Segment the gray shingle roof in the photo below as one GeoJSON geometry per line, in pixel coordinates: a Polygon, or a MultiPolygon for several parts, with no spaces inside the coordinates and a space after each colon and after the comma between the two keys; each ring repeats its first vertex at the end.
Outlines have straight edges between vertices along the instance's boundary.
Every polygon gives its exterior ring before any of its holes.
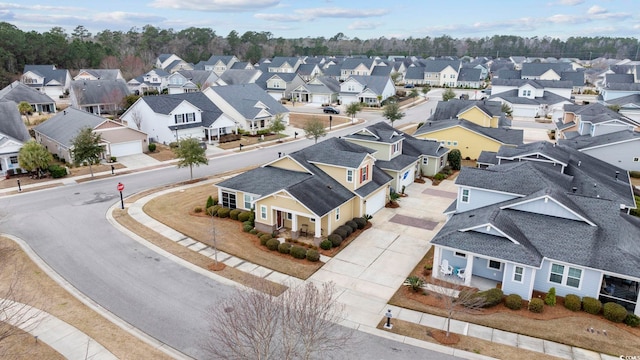
{"type": "Polygon", "coordinates": [[[564,71],[572,70],[572,67],[570,63],[522,63],[522,76],[539,76],[543,75],[546,71],[552,70],[559,75],[564,71]]]}
{"type": "Polygon", "coordinates": [[[262,70],[232,69],[228,69],[219,76],[220,80],[224,81],[228,85],[236,85],[252,83],[262,74],[262,70]]]}
{"type": "Polygon", "coordinates": [[[609,104],[616,105],[616,104],[621,106],[624,108],[625,105],[633,104],[637,106],[640,106],[640,94],[634,94],[626,96],[608,100],[607,103],[609,104]]]}
{"type": "Polygon", "coordinates": [[[107,120],[99,116],[80,110],[72,108],[67,108],[46,121],[40,124],[34,128],[35,131],[44,135],[69,148],[73,139],[75,138],[81,129],[88,127],[92,129],[107,120]]]}
{"type": "Polygon", "coordinates": [[[348,78],[352,79],[363,85],[364,85],[365,89],[369,89],[376,94],[382,94],[388,82],[390,82],[390,78],[387,76],[371,76],[353,75],[348,78]]]}
{"type": "MultiPolygon", "coordinates": [[[[640,133],[633,131],[620,131],[612,133],[597,136],[585,135],[575,137],[569,140],[561,139],[558,140],[559,144],[568,146],[580,150],[609,144],[612,145],[621,142],[636,141],[640,140],[640,133]]],[[[638,144],[639,148],[640,144],[638,144]]]]}
{"type": "MultiPolygon", "coordinates": [[[[179,105],[183,102],[186,101],[201,110],[202,123],[190,123],[182,124],[177,127],[181,128],[199,126],[209,127],[212,124],[222,115],[222,112],[207,96],[200,92],[193,92],[189,93],[185,93],[168,95],[148,96],[143,97],[142,100],[156,113],[168,115],[179,105]]],[[[175,129],[175,126],[169,126],[170,129],[175,129]]]]}
{"type": "Polygon", "coordinates": [[[255,107],[258,101],[268,107],[269,113],[273,115],[281,113],[289,113],[288,109],[276,100],[257,85],[253,84],[245,84],[209,87],[216,93],[247,119],[255,119],[262,109],[255,107]]]}
{"type": "Polygon", "coordinates": [[[470,68],[465,68],[463,67],[460,71],[458,75],[458,81],[480,81],[481,74],[481,70],[480,69],[470,68]]]}
{"type": "Polygon", "coordinates": [[[640,91],[640,83],[608,83],[605,88],[606,89],[610,90],[627,91],[640,91]]]}
{"type": "Polygon", "coordinates": [[[125,81],[121,79],[115,80],[80,80],[71,82],[71,87],[77,102],[80,105],[107,104],[115,103],[119,104],[124,97],[130,94],[130,92],[125,81]]]}
{"type": "Polygon", "coordinates": [[[504,114],[501,109],[502,105],[499,101],[488,101],[484,100],[480,101],[470,100],[452,99],[448,101],[439,101],[430,119],[435,121],[438,120],[457,118],[458,114],[475,106],[476,106],[481,110],[491,116],[500,116],[504,114]]]}
{"type": "Polygon", "coordinates": [[[18,110],[17,103],[13,101],[4,100],[0,99],[0,133],[10,137],[18,141],[25,142],[31,138],[18,110]]]}
{"type": "Polygon", "coordinates": [[[576,87],[580,87],[585,85],[585,72],[583,71],[564,71],[566,72],[562,72],[560,81],[569,81],[576,87]]]}
{"type": "Polygon", "coordinates": [[[64,85],[67,79],[68,73],[67,69],[57,69],[52,65],[25,65],[24,69],[24,73],[30,71],[44,77],[44,85],[48,84],[50,81],[54,80],[64,85]]]}
{"type": "Polygon", "coordinates": [[[634,75],[632,74],[606,74],[605,77],[605,83],[625,83],[629,84],[634,83],[634,75]]]}
{"type": "Polygon", "coordinates": [[[371,68],[373,64],[373,59],[363,58],[348,58],[344,60],[341,65],[341,69],[343,70],[347,69],[347,70],[356,68],[362,64],[367,68],[371,68]]]}
{"type": "Polygon", "coordinates": [[[117,76],[120,74],[120,70],[116,69],[81,69],[79,73],[86,72],[99,79],[106,80],[114,80],[119,77],[117,76]]]}
{"type": "Polygon", "coordinates": [[[413,134],[415,135],[419,135],[428,133],[443,129],[459,126],[474,132],[478,133],[507,145],[519,145],[523,143],[523,130],[512,129],[508,128],[491,128],[479,126],[467,120],[447,119],[448,120],[428,121],[413,134]]]}
{"type": "Polygon", "coordinates": [[[439,60],[427,60],[423,62],[424,66],[424,72],[440,72],[444,70],[447,66],[451,66],[456,72],[460,69],[461,62],[457,60],[443,60],[437,59],[439,60]]]}
{"type": "Polygon", "coordinates": [[[506,68],[497,71],[496,79],[521,79],[521,71],[519,70],[514,70],[506,68]]]}
{"type": "Polygon", "coordinates": [[[509,103],[514,104],[534,105],[547,104],[551,105],[561,103],[570,100],[549,91],[544,91],[542,97],[536,97],[532,99],[518,96],[518,90],[514,89],[496,94],[491,96],[490,99],[494,99],[499,98],[509,103]]]}
{"type": "Polygon", "coordinates": [[[0,100],[4,100],[11,101],[18,103],[25,101],[31,104],[54,104],[55,106],[55,101],[48,96],[34,89],[23,84],[18,81],[13,82],[1,90],[0,91],[0,100]]]}

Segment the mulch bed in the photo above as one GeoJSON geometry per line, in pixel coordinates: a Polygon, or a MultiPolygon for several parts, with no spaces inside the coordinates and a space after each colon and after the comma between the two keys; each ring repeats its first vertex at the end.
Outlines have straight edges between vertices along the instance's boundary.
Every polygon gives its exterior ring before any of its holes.
{"type": "Polygon", "coordinates": [[[450,345],[457,344],[460,340],[460,336],[457,334],[450,332],[448,337],[446,331],[440,330],[431,330],[427,332],[430,336],[440,343],[446,345],[450,345]]]}

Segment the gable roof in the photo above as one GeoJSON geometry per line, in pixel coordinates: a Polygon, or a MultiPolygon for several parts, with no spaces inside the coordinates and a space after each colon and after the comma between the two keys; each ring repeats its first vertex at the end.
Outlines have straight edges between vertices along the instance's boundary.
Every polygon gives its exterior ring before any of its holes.
{"type": "Polygon", "coordinates": [[[462,67],[458,75],[458,81],[480,81],[481,74],[481,70],[479,69],[472,68],[468,68],[462,67]]]}
{"type": "Polygon", "coordinates": [[[564,71],[572,70],[572,67],[570,63],[523,63],[522,66],[521,74],[523,77],[528,76],[540,76],[547,72],[547,71],[552,70],[559,75],[564,71]]]}
{"type": "Polygon", "coordinates": [[[98,79],[107,80],[113,80],[117,79],[120,74],[120,70],[118,69],[81,69],[78,73],[86,72],[95,77],[98,79]]]}
{"type": "Polygon", "coordinates": [[[370,70],[373,65],[373,59],[365,58],[347,58],[342,62],[341,67],[342,70],[346,70],[355,69],[359,66],[362,65],[370,70]]]}
{"type": "Polygon", "coordinates": [[[79,105],[105,104],[118,103],[126,96],[130,94],[130,92],[125,81],[121,79],[117,79],[115,80],[82,80],[72,81],[71,84],[72,91],[79,105]]]}
{"type": "Polygon", "coordinates": [[[217,94],[243,116],[247,119],[253,119],[263,110],[256,106],[257,102],[265,105],[270,113],[274,115],[280,113],[287,113],[290,111],[256,84],[252,83],[250,84],[245,84],[209,87],[209,89],[217,94]]]}
{"type": "Polygon", "coordinates": [[[345,81],[349,81],[349,79],[353,79],[364,86],[364,90],[369,89],[376,94],[382,94],[384,90],[387,85],[391,80],[388,76],[372,76],[356,75],[352,75],[345,81]]]}
{"type": "Polygon", "coordinates": [[[0,99],[0,135],[5,135],[18,141],[25,142],[31,139],[31,138],[27,129],[18,110],[17,103],[9,100],[0,99]]]}
{"type": "Polygon", "coordinates": [[[478,107],[482,111],[489,116],[503,116],[502,105],[499,101],[493,101],[481,100],[479,101],[473,100],[451,99],[448,101],[438,101],[436,108],[429,119],[435,121],[439,120],[457,118],[459,114],[474,107],[478,107]]]}
{"type": "Polygon", "coordinates": [[[87,127],[93,129],[107,119],[75,108],[67,108],[34,128],[35,131],[51,139],[68,148],[71,147],[72,140],[76,137],[80,130],[87,127]]]}
{"type": "Polygon", "coordinates": [[[18,103],[25,101],[31,104],[55,104],[55,101],[48,96],[18,81],[13,82],[1,90],[0,91],[0,99],[11,101],[18,103]]]}
{"type": "Polygon", "coordinates": [[[253,70],[249,69],[228,69],[222,73],[219,77],[226,85],[235,85],[253,83],[264,73],[262,71],[257,69],[253,70]]]}
{"type": "MultiPolygon", "coordinates": [[[[58,69],[53,65],[25,65],[24,69],[24,73],[28,72],[32,72],[41,76],[44,78],[44,85],[49,84],[48,83],[53,80],[63,85],[66,83],[68,72],[66,69],[58,69]]],[[[38,86],[38,84],[33,84],[29,86],[38,86]]]]}
{"type": "MultiPolygon", "coordinates": [[[[191,92],[189,93],[184,93],[168,95],[148,96],[143,97],[142,100],[156,113],[168,115],[178,106],[185,101],[191,104],[201,110],[202,123],[187,123],[178,125],[179,128],[194,126],[201,126],[208,127],[216,121],[223,113],[206,95],[201,92],[191,92]]],[[[173,130],[176,126],[169,126],[173,130]]]]}
{"type": "MultiPolygon", "coordinates": [[[[558,139],[559,144],[568,146],[578,150],[582,150],[625,142],[636,141],[640,140],[640,133],[633,131],[619,131],[611,133],[596,136],[586,135],[577,136],[570,139],[558,139]]],[[[640,147],[640,142],[639,145],[635,145],[640,147]]]]}
{"type": "Polygon", "coordinates": [[[513,145],[519,145],[523,143],[523,130],[504,128],[494,128],[484,127],[463,119],[444,119],[446,120],[428,121],[415,131],[414,136],[425,134],[444,129],[451,128],[458,126],[486,137],[494,140],[502,144],[513,145]]]}

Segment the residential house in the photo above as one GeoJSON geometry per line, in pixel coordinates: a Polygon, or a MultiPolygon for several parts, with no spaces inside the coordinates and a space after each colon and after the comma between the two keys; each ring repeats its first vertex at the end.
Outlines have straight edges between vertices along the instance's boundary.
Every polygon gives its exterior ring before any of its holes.
{"type": "Polygon", "coordinates": [[[444,147],[441,143],[436,141],[419,139],[396,129],[384,122],[378,122],[344,137],[348,141],[375,150],[372,154],[376,159],[376,166],[386,172],[392,179],[391,186],[395,191],[399,192],[413,183],[418,176],[432,176],[439,172],[446,166],[449,149],[444,147]]]}
{"type": "Polygon", "coordinates": [[[71,82],[70,92],[71,106],[78,109],[97,114],[114,114],[122,109],[122,102],[125,97],[130,94],[127,84],[122,80],[94,80],[90,81],[82,80],[71,82]]]}
{"type": "Polygon", "coordinates": [[[346,58],[340,65],[340,80],[345,81],[349,78],[355,76],[371,76],[375,63],[373,59],[365,58],[346,58]]]}
{"type": "Polygon", "coordinates": [[[167,82],[168,94],[173,94],[193,92],[197,92],[204,88],[215,84],[219,77],[212,71],[200,70],[182,70],[169,75],[167,78],[167,82]]]}
{"type": "Polygon", "coordinates": [[[539,80],[553,80],[560,81],[562,72],[573,71],[571,63],[522,63],[521,74],[522,79],[539,80]]]}
{"type": "Polygon", "coordinates": [[[206,61],[202,61],[194,66],[194,70],[203,70],[212,71],[219,76],[226,71],[232,68],[232,67],[236,62],[240,62],[238,58],[232,55],[227,56],[213,55],[206,61]]]}
{"type": "Polygon", "coordinates": [[[119,69],[81,69],[77,75],[72,79],[75,80],[114,80],[119,79],[124,80],[124,77],[119,69]]]}
{"type": "Polygon", "coordinates": [[[0,176],[4,177],[8,170],[14,170],[20,167],[18,157],[19,151],[23,144],[30,140],[31,138],[18,110],[17,103],[7,100],[0,99],[0,176]]]}
{"type": "Polygon", "coordinates": [[[556,118],[560,116],[564,105],[572,103],[570,99],[573,86],[572,82],[566,81],[499,79],[492,80],[491,100],[498,101],[508,105],[512,110],[512,116],[515,118],[528,119],[533,119],[537,117],[547,117],[556,118]]]}
{"type": "Polygon", "coordinates": [[[247,84],[220,86],[215,86],[207,88],[203,92],[226,116],[233,120],[238,127],[253,134],[260,130],[265,130],[269,128],[274,118],[279,115],[282,115],[282,120],[285,124],[289,123],[289,110],[263,90],[259,85],[253,84],[247,84]]]}
{"type": "Polygon", "coordinates": [[[298,68],[296,72],[305,82],[309,82],[310,81],[321,74],[321,72],[320,67],[316,64],[301,64],[298,68]]]}
{"type": "Polygon", "coordinates": [[[131,93],[140,94],[142,95],[150,93],[163,93],[166,89],[167,91],[169,72],[161,69],[154,69],[142,75],[128,81],[127,84],[131,93]]]}
{"type": "Polygon", "coordinates": [[[164,69],[168,67],[168,66],[176,61],[182,60],[180,57],[174,54],[160,54],[156,59],[155,64],[155,68],[160,69],[164,69]]]}
{"type": "Polygon", "coordinates": [[[291,91],[297,88],[305,83],[303,79],[297,73],[283,72],[265,72],[254,82],[263,89],[276,100],[287,99],[291,99],[291,91]]]}
{"type": "Polygon", "coordinates": [[[25,65],[23,73],[20,81],[24,84],[37,90],[56,100],[63,98],[70,88],[71,77],[69,71],[65,69],[58,69],[53,65],[25,65]]]}
{"type": "Polygon", "coordinates": [[[462,67],[458,75],[456,85],[458,87],[477,89],[481,88],[484,81],[482,77],[482,70],[473,68],[462,67]]]}
{"type": "Polygon", "coordinates": [[[395,86],[389,76],[372,76],[352,75],[347,80],[340,84],[340,88],[339,99],[342,104],[347,104],[355,102],[365,104],[371,106],[379,106],[384,101],[395,94],[395,86]]]}
{"type": "Polygon", "coordinates": [[[18,104],[24,101],[30,104],[35,113],[56,113],[56,105],[54,100],[47,95],[38,91],[33,88],[29,87],[24,84],[17,81],[15,81],[0,91],[0,100],[12,101],[18,104]]]}
{"type": "Polygon", "coordinates": [[[627,212],[636,207],[628,172],[571,148],[542,141],[523,145],[516,148],[504,147],[491,156],[494,164],[486,168],[463,167],[454,183],[458,186],[457,198],[448,209],[448,220],[431,242],[434,247],[434,276],[443,280],[460,279],[467,287],[485,283],[500,284],[504,294],[517,294],[529,301],[535,291],[546,293],[553,287],[559,297],[570,294],[598,298],[603,302],[617,302],[640,316],[638,285],[640,281],[640,220],[627,212]],[[445,260],[453,269],[451,276],[443,274],[440,266],[445,260]]]}
{"type": "Polygon", "coordinates": [[[560,81],[570,81],[573,85],[572,89],[572,93],[580,93],[583,91],[586,84],[585,71],[581,70],[582,71],[565,71],[561,73],[560,81]]]}
{"type": "Polygon", "coordinates": [[[461,68],[461,61],[457,60],[447,60],[440,59],[436,60],[424,60],[424,76],[425,84],[432,86],[451,87],[455,87],[457,82],[458,74],[461,68]]]}
{"type": "Polygon", "coordinates": [[[268,64],[267,68],[267,72],[274,73],[296,73],[300,65],[303,64],[302,59],[298,57],[273,57],[268,64]]]}
{"type": "Polygon", "coordinates": [[[194,138],[211,143],[220,139],[222,135],[237,132],[237,126],[234,120],[227,116],[206,96],[201,91],[168,95],[146,96],[139,99],[120,117],[130,128],[137,129],[149,134],[151,142],[168,143],[187,138],[194,138]]]}
{"type": "Polygon", "coordinates": [[[147,134],[141,131],[129,128],[117,122],[80,110],[72,108],[67,108],[34,128],[36,141],[46,147],[48,151],[58,158],[68,162],[73,162],[73,141],[80,131],[85,128],[91,128],[93,132],[100,135],[101,139],[100,145],[104,148],[102,159],[140,154],[147,148],[147,134]]]}
{"type": "Polygon", "coordinates": [[[490,101],[453,100],[439,102],[433,115],[421,127],[417,129],[413,136],[420,139],[434,140],[451,149],[459,149],[463,158],[478,159],[482,151],[496,151],[502,146],[517,146],[523,143],[523,130],[510,129],[510,122],[502,111],[500,102],[490,101]]]}
{"type": "Polygon", "coordinates": [[[338,99],[338,95],[340,91],[340,83],[334,77],[318,76],[307,83],[299,86],[291,91],[292,99],[296,102],[321,104],[330,104],[335,103],[338,99]]]}
{"type": "Polygon", "coordinates": [[[232,69],[239,70],[255,70],[255,67],[249,62],[235,62],[229,69],[234,70],[232,69]]]}
{"type": "Polygon", "coordinates": [[[564,105],[564,115],[556,121],[556,139],[572,139],[584,135],[597,136],[615,132],[629,130],[631,131],[638,130],[639,123],[599,103],[595,103],[584,105],[564,105]]]}
{"type": "Polygon", "coordinates": [[[640,93],[629,95],[626,96],[608,100],[606,103],[607,105],[619,107],[619,113],[637,122],[640,122],[640,93]]]}
{"type": "Polygon", "coordinates": [[[603,102],[609,102],[616,99],[634,95],[640,94],[640,82],[636,83],[610,83],[600,89],[600,96],[603,102]]]}
{"type": "Polygon", "coordinates": [[[285,229],[290,229],[293,240],[303,236],[312,236],[317,244],[334,230],[355,217],[360,217],[366,214],[372,215],[384,206],[388,200],[390,176],[376,166],[376,159],[370,154],[375,151],[338,138],[330,138],[326,140],[293,153],[288,154],[262,166],[218,183],[218,198],[221,205],[228,208],[255,209],[255,226],[257,230],[268,233],[285,229]]]}

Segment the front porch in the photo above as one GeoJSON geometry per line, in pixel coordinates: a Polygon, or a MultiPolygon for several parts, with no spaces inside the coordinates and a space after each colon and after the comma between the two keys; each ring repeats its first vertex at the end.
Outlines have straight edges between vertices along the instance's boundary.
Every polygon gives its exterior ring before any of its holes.
{"type": "Polygon", "coordinates": [[[607,302],[615,302],[625,307],[629,312],[635,312],[638,303],[640,303],[640,295],[639,297],[640,283],[637,281],[616,277],[615,276],[603,275],[601,290],[599,294],[599,299],[603,304],[607,302]]]}

